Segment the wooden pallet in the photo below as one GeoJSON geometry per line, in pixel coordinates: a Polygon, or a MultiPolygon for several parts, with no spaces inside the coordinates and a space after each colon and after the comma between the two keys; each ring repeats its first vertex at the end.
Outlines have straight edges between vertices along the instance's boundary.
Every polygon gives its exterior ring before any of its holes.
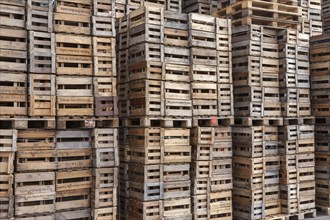
{"type": "Polygon", "coordinates": [[[29,71],[32,73],[55,73],[55,52],[54,54],[55,46],[55,34],[50,33],[46,33],[33,31],[29,31],[29,57],[30,55],[29,71]]]}
{"type": "Polygon", "coordinates": [[[42,172],[40,173],[27,173],[15,174],[15,216],[21,216],[34,214],[51,213],[55,212],[55,172],[42,172]]]}

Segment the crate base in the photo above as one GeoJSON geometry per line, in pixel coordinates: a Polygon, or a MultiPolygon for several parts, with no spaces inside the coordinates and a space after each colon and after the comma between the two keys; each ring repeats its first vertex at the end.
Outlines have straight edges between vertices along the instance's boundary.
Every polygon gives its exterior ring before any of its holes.
{"type": "Polygon", "coordinates": [[[315,123],[315,117],[302,117],[294,118],[296,117],[291,118],[293,117],[287,117],[289,118],[284,118],[283,123],[285,125],[314,125],[315,123]]]}
{"type": "Polygon", "coordinates": [[[266,118],[260,117],[256,118],[250,117],[235,117],[235,125],[253,126],[283,126],[283,119],[282,117],[278,118],[266,118]]]}
{"type": "Polygon", "coordinates": [[[129,127],[156,127],[169,127],[167,128],[173,127],[190,128],[192,125],[192,119],[190,118],[167,118],[149,117],[145,116],[147,117],[140,117],[122,118],[120,122],[121,127],[122,126],[129,127]]]}
{"type": "Polygon", "coordinates": [[[310,209],[312,210],[307,210],[300,213],[294,214],[288,214],[285,218],[285,220],[302,220],[310,218],[315,218],[316,216],[316,209],[310,209]]]}
{"type": "Polygon", "coordinates": [[[15,118],[11,117],[1,116],[0,121],[0,128],[5,129],[55,129],[55,117],[36,117],[30,118],[24,117],[18,118],[20,117],[15,116],[15,118]]]}
{"type": "Polygon", "coordinates": [[[320,213],[330,216],[330,207],[327,206],[323,206],[317,205],[317,211],[320,213]]]}
{"type": "Polygon", "coordinates": [[[223,117],[219,117],[213,116],[215,117],[210,116],[212,117],[194,117],[193,120],[193,127],[199,127],[197,126],[206,127],[216,127],[221,125],[225,126],[229,126],[234,124],[234,118],[233,116],[223,117]]]}

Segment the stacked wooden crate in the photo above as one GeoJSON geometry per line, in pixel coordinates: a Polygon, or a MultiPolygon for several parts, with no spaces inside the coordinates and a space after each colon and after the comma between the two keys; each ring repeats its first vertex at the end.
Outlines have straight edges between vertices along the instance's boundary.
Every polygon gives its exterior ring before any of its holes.
{"type": "Polygon", "coordinates": [[[190,219],[193,211],[196,218],[216,218],[223,215],[231,219],[231,132],[230,125],[232,121],[232,92],[230,61],[230,26],[228,20],[194,14],[186,15],[169,11],[160,6],[148,5],[131,12],[128,16],[121,18],[117,24],[119,48],[118,53],[119,103],[122,127],[120,131],[120,166],[119,171],[120,199],[119,203],[121,219],[131,219],[154,218],[175,219],[179,218],[190,219]],[[200,139],[199,134],[204,129],[208,130],[208,138],[215,141],[211,143],[200,139]],[[194,165],[190,165],[192,152],[190,144],[194,145],[196,155],[194,165]],[[191,200],[192,187],[196,188],[195,197],[191,200]],[[204,157],[204,146],[210,157],[204,157]],[[227,182],[218,187],[217,184],[223,181],[227,182]],[[190,131],[192,124],[195,128],[190,131]],[[210,189],[212,183],[214,188],[210,189]]]}
{"type": "Polygon", "coordinates": [[[231,32],[230,21],[225,19],[218,19],[210,16],[197,14],[189,14],[189,26],[190,68],[192,103],[193,128],[191,130],[192,157],[191,170],[193,219],[215,219],[219,218],[228,219],[232,219],[232,143],[231,126],[233,122],[232,84],[231,65],[231,32]]]}
{"type": "Polygon", "coordinates": [[[322,0],[321,2],[322,14],[322,18],[323,32],[326,33],[330,33],[330,1],[328,0],[322,0]]]}
{"type": "Polygon", "coordinates": [[[299,5],[301,8],[302,17],[302,21],[301,32],[309,34],[311,36],[322,34],[322,15],[321,4],[321,0],[299,0],[299,5]]]}
{"type": "MultiPolygon", "coordinates": [[[[173,50],[164,43],[164,8],[159,6],[143,6],[121,19],[119,25],[119,41],[125,41],[127,44],[119,44],[118,70],[119,78],[120,113],[124,127],[120,133],[120,199],[119,203],[121,219],[163,218],[170,219],[178,217],[187,218],[191,217],[191,207],[190,194],[191,190],[190,173],[191,150],[190,141],[190,131],[192,111],[189,78],[189,65],[181,63],[189,61],[189,49],[178,47],[179,53],[172,57],[173,50]],[[165,69],[168,69],[168,80],[164,79],[165,75],[165,69]],[[169,50],[168,54],[166,58],[166,50],[169,50]],[[185,54],[180,54],[183,50],[185,54]]],[[[169,12],[173,18],[174,13],[169,12]]],[[[187,28],[187,15],[185,23],[187,28]]]]}
{"type": "Polygon", "coordinates": [[[258,25],[248,25],[233,28],[232,33],[233,78],[234,92],[235,125],[233,128],[233,178],[234,188],[233,192],[234,210],[234,218],[251,219],[257,219],[270,218],[281,214],[279,177],[280,165],[278,147],[278,126],[282,125],[279,83],[279,65],[277,35],[277,29],[258,25]]]}
{"type": "Polygon", "coordinates": [[[315,201],[314,194],[315,190],[314,171],[314,121],[311,115],[310,93],[309,88],[309,33],[299,33],[302,13],[296,1],[282,2],[250,1],[219,1],[217,16],[232,18],[233,28],[232,43],[235,123],[236,125],[233,129],[234,150],[233,167],[233,176],[234,188],[233,192],[234,208],[234,217],[246,219],[292,218],[296,217],[301,218],[315,215],[315,201]],[[300,174],[307,177],[301,178],[300,174]]]}
{"type": "Polygon", "coordinates": [[[217,6],[217,1],[215,0],[183,0],[182,3],[183,4],[182,9],[184,13],[196,13],[201,14],[210,15],[216,12],[217,6]]]}
{"type": "Polygon", "coordinates": [[[330,55],[329,51],[330,41],[330,34],[325,34],[311,38],[311,84],[312,114],[316,117],[315,134],[316,165],[316,204],[318,209],[330,216],[330,148],[330,112],[330,62],[330,55]]]}
{"type": "Polygon", "coordinates": [[[299,218],[306,217],[312,217],[316,215],[315,208],[315,176],[314,169],[315,165],[314,144],[314,126],[315,120],[311,116],[309,58],[309,34],[304,33],[300,33],[296,30],[283,30],[278,35],[280,51],[279,55],[280,59],[280,85],[281,89],[280,93],[282,109],[282,115],[284,118],[284,124],[279,130],[280,149],[281,159],[281,201],[282,213],[286,213],[289,217],[298,216],[299,218]]]}

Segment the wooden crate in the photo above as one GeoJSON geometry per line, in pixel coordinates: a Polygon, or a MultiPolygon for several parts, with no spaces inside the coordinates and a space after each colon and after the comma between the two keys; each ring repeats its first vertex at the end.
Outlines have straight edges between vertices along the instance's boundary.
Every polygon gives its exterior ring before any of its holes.
{"type": "Polygon", "coordinates": [[[115,38],[114,38],[93,37],[93,53],[94,59],[94,75],[97,76],[116,76],[117,74],[116,69],[115,42],[115,38]]]}
{"type": "Polygon", "coordinates": [[[55,219],[62,220],[73,220],[78,218],[83,220],[87,220],[91,218],[91,212],[90,208],[80,208],[76,209],[65,211],[56,212],[55,215],[55,219]]]}
{"type": "Polygon", "coordinates": [[[312,152],[308,154],[291,155],[281,156],[281,168],[282,168],[286,170],[293,170],[308,167],[314,167],[315,165],[315,156],[312,152]]]}
{"type": "Polygon", "coordinates": [[[190,68],[187,64],[186,66],[182,65],[170,64],[164,63],[163,66],[164,80],[168,81],[183,82],[189,83],[190,81],[190,68]]]}
{"type": "Polygon", "coordinates": [[[55,172],[42,172],[40,173],[20,173],[15,174],[15,216],[21,216],[42,213],[55,213],[55,172]]]}
{"type": "Polygon", "coordinates": [[[52,32],[53,26],[52,28],[53,20],[53,15],[52,4],[46,4],[46,6],[42,0],[29,0],[27,1],[26,20],[26,29],[28,30],[35,31],[52,32]]]}
{"type": "Polygon", "coordinates": [[[34,31],[29,31],[29,57],[30,55],[29,71],[32,73],[55,73],[55,34],[51,33],[47,33],[34,31]]]}
{"type": "Polygon", "coordinates": [[[151,5],[146,6],[146,5],[142,7],[129,14],[128,19],[129,17],[129,27],[132,28],[141,24],[145,23],[149,24],[162,25],[164,24],[164,8],[151,5]]]}
{"type": "Polygon", "coordinates": [[[92,47],[92,37],[82,36],[67,35],[61,34],[56,34],[56,58],[57,74],[62,75],[60,74],[75,75],[87,75],[91,76],[93,73],[93,64],[92,66],[93,61],[92,54],[93,56],[92,47]]]}
{"type": "Polygon", "coordinates": [[[205,51],[203,48],[199,48],[193,47],[191,48],[190,49],[190,57],[192,64],[197,65],[216,66],[217,64],[217,51],[215,50],[209,50],[208,53],[205,53],[205,51]]]}
{"type": "Polygon", "coordinates": [[[1,51],[0,55],[4,58],[4,61],[1,61],[0,64],[0,68],[1,70],[18,71],[27,71],[27,51],[11,50],[4,49],[6,46],[7,45],[3,46],[1,44],[0,49],[1,47],[1,51]]]}
{"type": "Polygon", "coordinates": [[[44,130],[35,130],[29,129],[31,130],[19,130],[17,138],[18,139],[17,148],[18,151],[40,150],[45,150],[54,149],[55,147],[55,131],[49,130],[50,131],[44,130]]]}
{"type": "Polygon", "coordinates": [[[128,34],[129,42],[128,46],[132,46],[136,44],[143,43],[147,42],[150,43],[162,44],[164,41],[164,26],[157,25],[145,23],[132,27],[129,28],[128,34]]]}
{"type": "Polygon", "coordinates": [[[196,217],[203,218],[203,216],[205,216],[210,219],[215,219],[219,216],[223,216],[221,217],[225,219],[230,219],[232,215],[232,195],[231,191],[223,191],[225,192],[217,193],[213,193],[202,195],[194,196],[192,199],[192,203],[193,215],[196,217]]]}
{"type": "Polygon", "coordinates": [[[115,17],[110,17],[96,16],[92,16],[92,32],[93,36],[108,37],[114,37],[116,36],[115,27],[115,17]]]}
{"type": "Polygon", "coordinates": [[[161,147],[159,146],[151,146],[145,147],[139,146],[135,146],[130,148],[130,161],[133,162],[143,164],[157,164],[161,163],[161,147]]]}
{"type": "Polygon", "coordinates": [[[29,74],[29,92],[28,94],[32,96],[55,96],[55,81],[56,77],[54,75],[46,74],[29,74]]]}
{"type": "Polygon", "coordinates": [[[159,44],[143,43],[141,44],[135,45],[129,48],[128,50],[129,58],[128,60],[129,64],[144,61],[148,61],[163,62],[164,60],[164,46],[159,44]]]}
{"type": "Polygon", "coordinates": [[[0,213],[0,217],[4,219],[9,219],[14,216],[14,196],[1,196],[0,199],[0,208],[1,212],[0,213]]]}
{"type": "Polygon", "coordinates": [[[102,188],[117,187],[118,185],[118,168],[94,168],[93,171],[93,187],[96,189],[102,188]]]}
{"type": "Polygon", "coordinates": [[[56,131],[56,148],[59,149],[69,149],[86,148],[90,149],[92,145],[91,141],[92,142],[91,134],[90,130],[65,130],[61,131],[56,131]]]}
{"type": "Polygon", "coordinates": [[[78,217],[79,219],[83,214],[88,220],[88,218],[90,214],[90,210],[88,210],[88,214],[79,210],[79,212],[75,212],[71,213],[68,211],[67,215],[62,215],[64,214],[58,211],[64,210],[68,210],[83,208],[89,208],[90,206],[90,197],[91,199],[90,189],[81,189],[79,190],[70,190],[60,191],[56,193],[56,219],[74,219],[78,217]],[[63,217],[59,217],[57,216],[63,216],[63,217]]]}
{"type": "Polygon", "coordinates": [[[128,72],[129,72],[128,76],[128,80],[131,81],[139,80],[143,79],[158,80],[162,80],[163,76],[162,69],[162,63],[158,62],[142,61],[143,62],[134,63],[130,64],[128,68],[128,72]]]}
{"type": "Polygon", "coordinates": [[[117,96],[117,82],[116,78],[110,77],[95,77],[93,78],[94,88],[94,96],[98,96],[99,97],[101,96],[106,97],[113,96],[117,96]]]}
{"type": "Polygon", "coordinates": [[[289,125],[285,126],[279,127],[279,139],[282,140],[292,140],[309,139],[313,139],[314,137],[314,125],[289,125]]]}
{"type": "Polygon", "coordinates": [[[161,128],[129,128],[127,132],[127,141],[129,145],[133,147],[136,146],[147,146],[145,147],[152,146],[156,147],[160,146],[161,142],[161,128]]]}
{"type": "Polygon", "coordinates": [[[58,170],[71,169],[75,169],[88,168],[92,167],[92,151],[91,149],[87,149],[81,148],[83,149],[69,149],[57,150],[58,170]]]}
{"type": "Polygon", "coordinates": [[[32,150],[18,150],[16,156],[17,160],[16,161],[16,170],[20,172],[26,172],[47,171],[56,170],[57,168],[57,155],[55,150],[53,149],[42,149],[36,150],[30,149],[32,150]]]}
{"type": "Polygon", "coordinates": [[[74,190],[88,189],[92,187],[92,173],[91,169],[85,169],[87,170],[67,171],[57,171],[56,174],[56,191],[58,194],[58,192],[74,190]]]}
{"type": "Polygon", "coordinates": [[[91,23],[90,18],[89,16],[72,14],[59,13],[55,12],[54,15],[54,26],[53,28],[55,33],[68,33],[77,34],[90,35],[91,31],[91,23]]]}
{"type": "Polygon", "coordinates": [[[231,165],[232,160],[229,158],[225,158],[222,160],[202,161],[193,161],[191,167],[191,172],[195,177],[200,179],[203,178],[215,178],[225,174],[230,174],[232,171],[232,163],[231,165]]]}
{"type": "Polygon", "coordinates": [[[264,170],[265,172],[266,170],[273,171],[279,171],[280,169],[280,156],[271,156],[260,158],[252,158],[238,157],[238,156],[233,158],[233,168],[234,172],[238,172],[239,173],[243,172],[251,174],[262,174],[264,170]]]}
{"type": "Polygon", "coordinates": [[[216,66],[204,65],[194,65],[194,63],[191,67],[191,77],[192,81],[201,81],[206,82],[204,81],[213,82],[217,82],[218,77],[217,72],[217,68],[216,66]]]}
{"type": "Polygon", "coordinates": [[[55,10],[56,12],[69,14],[84,15],[88,16],[92,15],[92,0],[74,1],[76,0],[59,0],[56,5],[55,10]]]}
{"type": "Polygon", "coordinates": [[[146,98],[148,97],[144,98],[130,99],[127,104],[129,106],[128,113],[129,116],[162,116],[164,115],[163,110],[164,112],[163,104],[160,99],[154,98],[146,98]]]}
{"type": "Polygon", "coordinates": [[[315,146],[315,142],[313,138],[309,139],[296,140],[288,141],[280,141],[279,144],[279,152],[285,154],[305,153],[309,153],[314,151],[313,149],[315,146]]]}
{"type": "Polygon", "coordinates": [[[116,128],[95,128],[97,129],[93,129],[92,136],[94,141],[93,142],[93,148],[117,148],[118,146],[118,129],[116,128]]]}
{"type": "Polygon", "coordinates": [[[163,199],[172,199],[185,197],[189,197],[190,195],[190,189],[191,185],[190,180],[186,181],[170,182],[164,182],[163,185],[163,199]]]}
{"type": "Polygon", "coordinates": [[[164,60],[166,63],[182,65],[190,65],[189,49],[181,47],[165,46],[164,47],[164,60]]]}
{"type": "Polygon", "coordinates": [[[27,114],[27,104],[28,104],[26,95],[3,94],[0,94],[0,104],[1,102],[0,111],[0,115],[5,116],[5,115],[12,116],[26,116],[27,114]]]}
{"type": "Polygon", "coordinates": [[[98,149],[94,149],[93,156],[94,167],[97,168],[112,167],[116,167],[119,165],[118,148],[100,148],[98,149]]]}
{"type": "Polygon", "coordinates": [[[100,97],[95,97],[94,102],[95,100],[95,116],[118,116],[117,100],[117,96],[113,96],[107,97],[104,96],[100,97]]]}
{"type": "Polygon", "coordinates": [[[1,137],[0,138],[0,152],[16,152],[17,146],[17,130],[0,130],[1,137]]]}
{"type": "Polygon", "coordinates": [[[92,204],[91,204],[94,209],[100,208],[104,208],[117,206],[117,189],[116,187],[114,188],[108,188],[92,189],[92,197],[91,195],[92,204]]]}
{"type": "Polygon", "coordinates": [[[13,187],[14,179],[12,174],[0,174],[0,179],[1,177],[2,182],[0,186],[0,196],[3,198],[11,196],[13,196],[13,187]]]}
{"type": "Polygon", "coordinates": [[[25,14],[26,16],[25,9],[25,2],[24,5],[11,5],[11,2],[5,2],[1,4],[0,10],[1,14],[0,19],[1,20],[0,25],[3,26],[7,26],[20,28],[24,28],[25,26],[25,14]]]}
{"type": "Polygon", "coordinates": [[[169,11],[165,11],[164,14],[164,45],[169,46],[184,47],[188,47],[188,16],[185,14],[180,14],[173,12],[169,11]]]}
{"type": "Polygon", "coordinates": [[[163,207],[163,203],[161,200],[155,201],[149,201],[143,202],[138,200],[130,199],[129,200],[129,206],[128,204],[129,210],[126,212],[129,212],[129,218],[131,218],[135,220],[145,220],[158,219],[162,218],[163,207]]]}
{"type": "Polygon", "coordinates": [[[4,96],[12,94],[13,95],[22,95],[26,94],[27,84],[27,75],[24,73],[4,72],[2,72],[0,81],[2,85],[0,86],[0,90],[1,94],[6,95],[4,96]]]}
{"type": "Polygon", "coordinates": [[[91,216],[94,218],[92,219],[99,220],[116,219],[117,219],[117,207],[108,207],[104,208],[92,209],[92,211],[91,216]]]}
{"type": "Polygon", "coordinates": [[[0,152],[0,173],[9,174],[13,173],[14,171],[14,165],[15,153],[13,152],[0,152]]]}
{"type": "MultiPolygon", "coordinates": [[[[16,29],[11,29],[7,27],[1,27],[0,30],[0,34],[2,41],[0,48],[3,49],[13,50],[26,51],[27,49],[27,41],[28,37],[27,32],[26,30],[16,29]]],[[[26,71],[26,68],[22,65],[24,64],[15,64],[16,66],[11,70],[18,71],[26,71]]],[[[7,63],[5,62],[4,62],[0,65],[4,65],[7,63]]],[[[6,67],[7,68],[11,66],[6,67]]]]}
{"type": "Polygon", "coordinates": [[[131,181],[129,184],[129,194],[130,198],[137,199],[141,201],[145,201],[158,200],[162,198],[162,196],[163,188],[162,183],[140,183],[131,181]]]}
{"type": "Polygon", "coordinates": [[[100,16],[109,17],[114,16],[116,11],[115,12],[116,1],[114,0],[109,1],[105,0],[93,0],[93,15],[100,16]]]}
{"type": "Polygon", "coordinates": [[[68,116],[81,115],[79,116],[86,115],[91,116],[94,114],[93,111],[93,97],[57,97],[57,115],[60,116],[68,116]]]}
{"type": "Polygon", "coordinates": [[[168,219],[191,219],[191,201],[189,197],[185,198],[181,198],[164,200],[163,203],[163,218],[168,219]]]}

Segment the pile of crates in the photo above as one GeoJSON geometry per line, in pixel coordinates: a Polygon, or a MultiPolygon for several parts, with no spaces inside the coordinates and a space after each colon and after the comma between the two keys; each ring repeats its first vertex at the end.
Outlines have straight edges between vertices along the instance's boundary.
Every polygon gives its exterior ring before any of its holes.
{"type": "Polygon", "coordinates": [[[120,19],[117,25],[118,35],[117,39],[118,47],[119,109],[122,127],[120,133],[120,169],[119,173],[120,197],[120,219],[140,219],[144,216],[169,219],[198,217],[213,219],[221,216],[232,217],[231,196],[232,183],[231,178],[231,163],[232,149],[230,125],[233,121],[231,72],[230,65],[230,28],[228,20],[195,14],[180,14],[169,11],[159,6],[149,5],[141,7],[120,19]]]}
{"type": "Polygon", "coordinates": [[[51,1],[31,0],[27,1],[1,1],[0,6],[1,15],[0,32],[1,39],[0,90],[1,103],[0,107],[1,141],[1,181],[6,183],[1,185],[1,218],[8,219],[13,217],[19,219],[33,218],[46,219],[68,219],[115,218],[117,202],[117,176],[119,163],[117,139],[118,123],[115,42],[115,22],[112,11],[106,11],[99,1],[90,1],[58,0],[54,6],[51,1]]]}
{"type": "Polygon", "coordinates": [[[329,51],[330,41],[330,34],[323,34],[325,35],[316,36],[311,39],[311,48],[310,52],[311,56],[311,87],[312,111],[316,121],[315,130],[316,171],[316,204],[318,209],[326,214],[330,215],[330,141],[330,102],[329,104],[330,96],[330,55],[329,51]]]}
{"type": "Polygon", "coordinates": [[[321,2],[322,12],[322,21],[323,29],[324,33],[330,33],[330,1],[328,0],[324,0],[321,2]]]}

